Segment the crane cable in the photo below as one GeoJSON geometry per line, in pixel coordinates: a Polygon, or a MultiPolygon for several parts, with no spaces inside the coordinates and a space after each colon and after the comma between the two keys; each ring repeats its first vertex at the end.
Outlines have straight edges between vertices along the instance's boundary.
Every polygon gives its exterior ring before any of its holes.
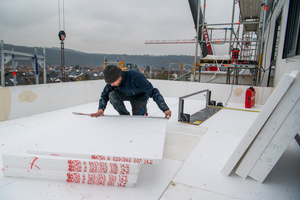
{"type": "Polygon", "coordinates": [[[58,0],[58,8],[59,22],[59,31],[64,30],[65,30],[65,25],[64,10],[64,0],[62,0],[62,14],[63,26],[61,30],[61,13],[60,9],[61,5],[60,0],[58,0]]]}
{"type": "Polygon", "coordinates": [[[61,5],[60,0],[58,0],[58,4],[59,20],[59,31],[58,36],[61,42],[61,66],[62,82],[65,82],[65,62],[64,45],[64,41],[66,37],[65,28],[64,10],[64,0],[62,0],[62,14],[63,26],[61,30],[61,8],[60,10],[61,5]]]}

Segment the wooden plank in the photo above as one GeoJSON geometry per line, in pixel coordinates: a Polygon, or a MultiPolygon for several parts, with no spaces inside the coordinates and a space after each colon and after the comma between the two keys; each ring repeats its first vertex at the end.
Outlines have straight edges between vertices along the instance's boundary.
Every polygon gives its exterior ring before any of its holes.
{"type": "Polygon", "coordinates": [[[247,132],[244,137],[226,163],[221,171],[224,174],[228,176],[232,171],[241,158],[248,148],[251,143],[263,126],[277,105],[278,103],[284,95],[294,80],[298,73],[299,72],[293,72],[290,74],[285,74],[265,104],[257,118],[247,132]]]}
{"type": "MultiPolygon", "coordinates": [[[[300,99],[298,99],[298,102],[285,120],[283,124],[277,132],[273,139],[270,142],[256,163],[249,174],[249,176],[258,181],[262,183],[273,168],[282,155],[296,135],[300,129],[300,99]]],[[[294,158],[297,159],[299,158],[294,158]]]]}
{"type": "Polygon", "coordinates": [[[300,97],[300,93],[298,92],[300,85],[300,73],[294,81],[288,90],[280,101],[267,121],[249,148],[249,149],[242,159],[235,173],[241,177],[246,178],[253,167],[265,149],[286,119],[286,118],[294,107],[296,103],[300,97]]]}
{"type": "Polygon", "coordinates": [[[67,157],[71,157],[119,162],[151,164],[161,164],[163,154],[164,142],[166,131],[167,120],[165,119],[154,118],[118,117],[102,117],[94,118],[83,116],[73,116],[72,124],[68,124],[56,126],[54,124],[51,130],[44,130],[45,134],[40,138],[35,141],[31,142],[27,148],[27,153],[46,155],[53,155],[67,157]]]}

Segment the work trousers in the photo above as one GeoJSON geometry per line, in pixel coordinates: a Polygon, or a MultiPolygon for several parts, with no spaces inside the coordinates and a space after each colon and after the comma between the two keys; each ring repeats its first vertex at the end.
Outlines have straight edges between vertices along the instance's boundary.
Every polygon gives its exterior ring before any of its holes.
{"type": "Polygon", "coordinates": [[[116,111],[121,115],[130,115],[124,104],[124,101],[130,101],[132,108],[132,114],[135,115],[144,115],[144,114],[148,115],[147,112],[147,104],[148,100],[138,100],[133,97],[127,96],[121,92],[120,92],[117,90],[113,90],[113,91],[109,93],[109,98],[110,102],[113,106],[116,111]]]}

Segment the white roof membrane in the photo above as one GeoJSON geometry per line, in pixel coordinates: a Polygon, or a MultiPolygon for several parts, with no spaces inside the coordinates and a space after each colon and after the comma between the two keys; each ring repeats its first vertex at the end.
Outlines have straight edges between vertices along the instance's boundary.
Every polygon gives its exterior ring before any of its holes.
{"type": "MultiPolygon", "coordinates": [[[[293,140],[290,144],[266,179],[262,184],[250,178],[243,179],[236,175],[225,176],[220,171],[243,138],[251,125],[257,119],[258,113],[226,109],[222,110],[198,126],[178,123],[177,119],[178,113],[178,97],[164,97],[172,112],[172,116],[167,122],[166,137],[164,147],[164,152],[161,165],[141,165],[136,186],[123,188],[115,187],[106,187],[99,185],[79,184],[71,182],[63,182],[44,180],[35,180],[5,177],[0,172],[0,199],[31,199],[110,199],[181,199],[292,199],[296,199],[300,196],[299,185],[299,171],[300,161],[299,156],[300,146],[293,140]]],[[[0,122],[0,155],[40,135],[47,129],[54,133],[58,130],[51,127],[59,124],[59,128],[63,128],[67,124],[72,124],[73,117],[72,112],[95,112],[98,106],[98,102],[81,105],[11,120],[0,122]]],[[[205,105],[205,100],[191,101],[185,100],[185,112],[192,113],[202,109],[201,105],[205,105]]],[[[227,100],[230,90],[218,89],[223,87],[217,84],[209,84],[213,89],[213,98],[221,97],[227,100]]],[[[193,87],[181,87],[178,82],[172,83],[176,88],[176,93],[183,91],[188,94],[197,90],[198,85],[193,83],[193,87]]],[[[164,116],[151,99],[148,104],[148,112],[150,116],[164,116]]],[[[259,98],[258,102],[262,101],[270,90],[266,89],[262,90],[258,89],[259,98]]],[[[156,82],[157,87],[163,92],[169,82],[156,82]]],[[[228,102],[228,107],[237,108],[244,108],[244,104],[228,102]]],[[[117,114],[109,103],[105,114],[112,115],[117,114]]],[[[262,105],[256,105],[250,110],[261,110],[262,105]]],[[[235,92],[230,100],[237,98],[235,92]]],[[[0,156],[0,164],[4,163],[0,156]]],[[[239,98],[243,99],[244,92],[239,98]]]]}

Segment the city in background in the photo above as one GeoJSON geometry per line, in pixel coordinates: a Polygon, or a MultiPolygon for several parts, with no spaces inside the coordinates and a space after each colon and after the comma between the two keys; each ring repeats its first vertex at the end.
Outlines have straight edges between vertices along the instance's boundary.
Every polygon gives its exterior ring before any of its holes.
{"type": "MultiPolygon", "coordinates": [[[[105,59],[109,62],[119,62],[124,60],[125,66],[130,65],[131,70],[137,70],[144,74],[146,78],[166,80],[176,78],[182,74],[187,72],[192,71],[192,63],[194,58],[193,56],[183,55],[166,55],[158,56],[148,55],[104,54],[90,54],[78,51],[67,49],[65,49],[65,63],[64,76],[62,73],[60,54],[61,52],[60,48],[46,48],[46,83],[53,83],[88,80],[96,80],[103,79],[104,59],[105,59]]],[[[14,80],[14,76],[16,76],[16,85],[25,85],[36,84],[35,68],[32,65],[32,61],[18,61],[15,71],[14,69],[13,71],[12,60],[5,65],[5,86],[11,86],[15,85],[14,80]]],[[[18,46],[4,43],[4,49],[19,52],[33,54],[35,48],[33,47],[18,46]]],[[[39,75],[39,84],[44,83],[44,69],[39,65],[38,73],[39,75]]],[[[37,55],[43,55],[43,48],[37,46],[37,55]]]]}

